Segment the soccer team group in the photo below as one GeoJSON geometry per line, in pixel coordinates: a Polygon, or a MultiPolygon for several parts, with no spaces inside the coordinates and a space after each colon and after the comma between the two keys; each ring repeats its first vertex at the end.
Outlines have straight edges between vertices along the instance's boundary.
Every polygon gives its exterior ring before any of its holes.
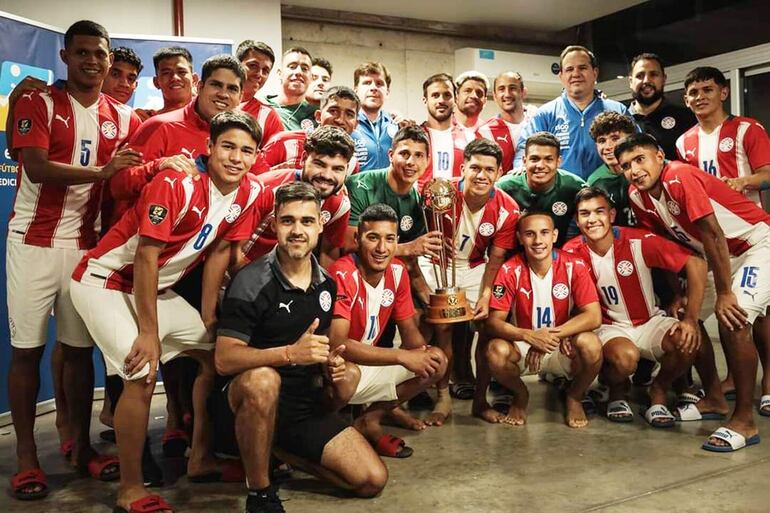
{"type": "Polygon", "coordinates": [[[770,219],[759,203],[759,191],[770,186],[770,140],[759,122],[725,113],[728,84],[719,69],[698,67],[685,78],[685,109],[665,102],[665,72],[660,57],[643,53],[630,63],[631,108],[605,98],[596,88],[599,64],[587,48],[569,45],[559,56],[564,93],[536,110],[525,106],[526,87],[516,69],[488,78],[474,71],[429,76],[422,86],[428,119],[421,126],[386,108],[392,78],[383,64],[369,61],[355,69],[352,88],[332,84],[332,65],[297,46],[278,59],[266,44],[245,40],[235,54],[207,58],[198,74],[187,49],[164,47],[154,55],[155,81],[165,100],[161,111],[133,110],[128,105],[143,65],[132,49],[112,47],[103,26],[84,20],[69,27],[61,55],[68,77],[49,86],[28,76],[11,94],[7,132],[11,153],[19,163],[18,189],[8,229],[7,262],[9,324],[13,349],[8,391],[17,439],[17,472],[10,481],[16,499],[42,499],[49,491],[34,440],[35,405],[50,310],[55,312],[57,341],[53,366],[61,454],[79,471],[100,480],[120,479],[115,512],[173,511],[170,505],[147,487],[162,485],[162,474],[151,453],[147,425],[158,369],[162,372],[168,412],[162,452],[169,457],[186,455],[190,482],[246,481],[246,512],[283,512],[274,478],[296,466],[364,498],[378,495],[389,478],[381,456],[408,458],[414,451],[382,428],[384,422],[416,430],[442,425],[452,413],[452,396],[473,400],[472,415],[491,423],[525,425],[529,395],[522,376],[535,373],[565,384],[565,423],[573,429],[587,426],[591,397],[604,399],[600,411],[612,422],[631,422],[635,416],[627,399],[631,382],[649,382],[649,405],[642,415],[652,428],[669,428],[676,422],[725,419],[702,448],[726,453],[760,442],[753,409],[770,416],[770,371],[763,376],[761,402],[753,403],[757,364],[770,361],[770,269],[763,260],[770,251],[770,219]],[[458,285],[471,301],[473,322],[456,325],[426,323],[423,312],[441,281],[439,261],[453,258],[458,285]],[[117,456],[96,453],[89,438],[94,383],[93,344],[104,355],[107,391],[100,420],[111,428],[101,436],[117,442],[117,456]],[[425,217],[420,191],[435,177],[449,180],[455,193],[456,228],[444,218],[425,217]],[[715,313],[730,374],[721,382],[703,320],[715,313]],[[432,413],[419,420],[401,406],[433,388],[432,413]],[[509,405],[491,408],[486,395],[493,379],[510,393],[509,405]],[[277,63],[281,89],[277,96],[256,96],[277,63]],[[479,117],[490,94],[502,112],[490,121],[479,117]],[[701,386],[693,385],[691,368],[695,367],[701,386]],[[338,411],[355,404],[346,420],[338,411]],[[221,461],[214,452],[239,456],[221,461]]]}

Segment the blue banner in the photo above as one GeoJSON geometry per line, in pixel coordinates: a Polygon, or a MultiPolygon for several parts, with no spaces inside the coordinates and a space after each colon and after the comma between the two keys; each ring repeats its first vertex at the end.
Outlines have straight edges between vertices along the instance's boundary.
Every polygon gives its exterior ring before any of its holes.
{"type": "MultiPolygon", "coordinates": [[[[13,88],[24,78],[29,75],[42,79],[49,83],[66,77],[66,69],[59,56],[64,42],[64,30],[22,19],[0,11],[0,107],[0,210],[1,227],[0,240],[0,319],[0,414],[9,410],[7,387],[8,371],[11,354],[6,293],[6,251],[7,223],[14,200],[18,167],[15,161],[11,160],[6,143],[5,125],[8,108],[8,96],[13,88]]],[[[112,47],[123,46],[131,48],[142,58],[144,67],[139,80],[139,84],[131,102],[134,107],[155,108],[162,104],[162,96],[152,83],[154,72],[152,57],[155,51],[165,46],[183,46],[192,53],[195,69],[199,70],[203,61],[214,54],[232,54],[232,42],[222,41],[208,41],[191,38],[175,38],[164,36],[121,36],[112,39],[112,47]]],[[[56,335],[53,316],[49,325],[46,355],[41,365],[41,387],[38,400],[43,401],[53,398],[53,390],[50,369],[50,353],[56,335]]],[[[95,350],[97,386],[103,386],[103,377],[101,357],[95,350]]]]}

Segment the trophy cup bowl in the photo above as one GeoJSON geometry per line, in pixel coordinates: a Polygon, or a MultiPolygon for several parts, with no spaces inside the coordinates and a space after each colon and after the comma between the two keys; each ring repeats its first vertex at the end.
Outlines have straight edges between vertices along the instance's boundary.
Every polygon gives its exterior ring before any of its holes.
{"type": "MultiPolygon", "coordinates": [[[[433,324],[447,324],[468,321],[473,318],[473,311],[470,307],[464,292],[456,286],[456,267],[453,255],[447,253],[446,248],[442,245],[438,261],[432,260],[434,274],[438,288],[430,296],[429,304],[426,314],[426,322],[433,324]],[[451,274],[448,272],[451,265],[451,274]]],[[[423,190],[423,211],[426,216],[426,227],[441,231],[443,240],[451,240],[453,245],[457,228],[457,215],[455,207],[457,196],[455,189],[449,180],[438,178],[434,178],[427,183],[423,190]],[[433,223],[428,224],[428,214],[433,223]],[[444,222],[447,217],[449,221],[449,226],[444,222]]]]}

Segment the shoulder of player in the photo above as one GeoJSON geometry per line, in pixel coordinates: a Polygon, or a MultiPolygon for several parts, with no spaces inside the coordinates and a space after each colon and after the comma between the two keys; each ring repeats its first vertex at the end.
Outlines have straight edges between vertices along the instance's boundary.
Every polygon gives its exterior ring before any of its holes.
{"type": "Polygon", "coordinates": [[[740,125],[743,124],[749,125],[749,130],[753,127],[761,129],[764,133],[765,129],[764,126],[757,120],[753,118],[744,116],[732,116],[729,121],[740,125]]]}
{"type": "Polygon", "coordinates": [[[573,255],[583,251],[586,247],[586,243],[582,235],[578,235],[564,243],[562,247],[562,251],[573,255]]]}
{"type": "Polygon", "coordinates": [[[226,299],[237,299],[245,301],[254,301],[270,282],[274,280],[274,276],[270,265],[270,261],[272,256],[272,252],[250,263],[241,269],[234,277],[226,293],[226,299]]]}
{"type": "Polygon", "coordinates": [[[576,191],[587,186],[587,183],[583,179],[571,172],[560,168],[556,170],[561,180],[560,187],[570,187],[576,191]]]}
{"type": "Polygon", "coordinates": [[[259,174],[257,178],[261,183],[269,187],[277,187],[287,182],[293,181],[295,170],[291,169],[278,169],[259,174]]]}
{"type": "Polygon", "coordinates": [[[600,102],[597,102],[598,106],[601,107],[601,112],[612,111],[618,112],[624,114],[628,114],[628,108],[622,103],[616,100],[611,99],[607,98],[600,98],[600,102]]]}

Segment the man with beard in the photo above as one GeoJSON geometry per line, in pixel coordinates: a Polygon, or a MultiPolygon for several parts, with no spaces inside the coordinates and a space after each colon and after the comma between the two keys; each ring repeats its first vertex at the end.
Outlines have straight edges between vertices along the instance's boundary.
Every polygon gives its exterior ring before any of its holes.
{"type": "Polygon", "coordinates": [[[324,58],[320,57],[316,57],[312,59],[311,76],[311,82],[306,96],[306,100],[313,105],[319,106],[325,92],[331,81],[333,68],[330,62],[324,58]]]}
{"type": "MultiPolygon", "coordinates": [[[[354,144],[350,136],[343,130],[335,126],[321,126],[308,136],[303,145],[304,153],[300,169],[282,169],[261,174],[257,179],[267,186],[266,194],[274,194],[276,189],[282,184],[301,181],[308,183],[316,189],[323,201],[320,213],[323,230],[323,236],[320,242],[320,262],[325,269],[337,258],[339,249],[344,245],[350,210],[350,201],[344,188],[349,162],[354,152],[354,144]]],[[[238,256],[238,268],[270,252],[276,246],[276,234],[274,228],[274,212],[267,212],[262,215],[262,219],[253,227],[251,239],[241,246],[238,256]]]]}
{"type": "Polygon", "coordinates": [[[488,80],[486,76],[477,71],[467,71],[458,76],[455,82],[457,94],[457,98],[455,104],[454,121],[459,127],[468,131],[468,140],[472,140],[475,136],[475,131],[485,122],[479,118],[486,104],[486,97],[488,90],[488,80]]]}
{"type": "Polygon", "coordinates": [[[589,128],[594,118],[603,111],[615,111],[626,115],[629,111],[623,104],[614,100],[604,99],[600,91],[595,88],[599,73],[598,62],[592,51],[582,46],[572,45],[565,48],[560,55],[560,68],[559,77],[564,89],[561,95],[540,107],[532,119],[522,130],[520,134],[513,168],[519,168],[523,163],[524,154],[523,150],[527,140],[533,133],[543,131],[552,133],[560,142],[564,169],[584,179],[603,163],[589,134],[589,128]]]}
{"type": "Polygon", "coordinates": [[[361,102],[361,107],[358,117],[358,126],[352,135],[356,145],[356,156],[361,166],[361,171],[366,171],[385,168],[389,165],[389,152],[391,148],[393,139],[399,127],[391,115],[384,110],[383,106],[389,95],[391,82],[391,75],[383,64],[376,62],[366,62],[357,67],[354,73],[354,88],[361,102]]]}
{"type": "MultiPolygon", "coordinates": [[[[272,169],[301,169],[304,156],[304,144],[308,136],[307,132],[300,130],[298,131],[284,131],[279,133],[264,146],[257,163],[251,171],[259,175],[272,169]]],[[[343,130],[350,135],[357,125],[358,110],[360,106],[360,101],[353,90],[344,86],[335,86],[325,92],[320,104],[320,108],[315,112],[315,117],[320,126],[335,126],[343,130]]],[[[355,174],[360,169],[357,159],[353,155],[348,164],[348,175],[355,174]]]]}
{"type": "Polygon", "coordinates": [[[266,83],[275,61],[275,56],[272,48],[265,43],[251,40],[245,40],[238,45],[236,56],[243,66],[246,74],[246,80],[243,87],[240,109],[255,118],[262,132],[261,146],[265,144],[276,134],[284,130],[280,117],[273,108],[263,103],[256,95],[266,83]]]}
{"type": "Polygon", "coordinates": [[[451,122],[454,106],[455,85],[451,76],[445,73],[441,73],[430,76],[423,84],[423,100],[427,108],[429,118],[421,125],[430,139],[431,157],[425,172],[418,182],[419,191],[429,181],[433,178],[454,178],[462,175],[463,151],[467,143],[465,131],[451,122]]]}
{"type": "Polygon", "coordinates": [[[629,112],[633,115],[634,119],[643,131],[652,135],[657,139],[668,159],[673,160],[677,159],[676,140],[686,131],[696,123],[695,117],[687,108],[669,103],[664,97],[664,89],[666,81],[666,76],[662,59],[654,53],[643,53],[633,58],[629,72],[629,85],[634,99],[629,108],[629,112]]]}
{"type": "Polygon", "coordinates": [[[279,74],[281,82],[281,89],[278,95],[266,96],[267,104],[275,109],[279,115],[285,130],[301,130],[312,131],[316,125],[313,117],[316,107],[308,103],[305,98],[311,75],[312,57],[307,49],[301,47],[291,47],[284,53],[279,74]]]}
{"type": "Polygon", "coordinates": [[[388,476],[387,468],[363,436],[338,415],[324,410],[323,398],[338,394],[337,388],[346,383],[346,365],[340,354],[346,350],[344,344],[330,351],[327,333],[332,320],[336,287],[334,279],[320,266],[313,253],[322,230],[321,199],[318,191],[303,181],[281,185],[275,192],[273,230],[278,245],[268,254],[239,271],[225,294],[218,325],[215,360],[217,371],[229,379],[225,387],[218,387],[213,399],[219,417],[234,428],[244,465],[248,490],[245,513],[284,513],[277,487],[270,479],[270,456],[274,449],[283,460],[362,497],[374,497],[385,487],[388,476]]]}
{"type": "Polygon", "coordinates": [[[493,81],[493,93],[494,99],[501,113],[488,121],[478,129],[477,136],[494,141],[499,145],[503,153],[502,171],[504,175],[512,170],[515,152],[520,130],[531,118],[534,113],[524,106],[523,101],[527,95],[527,90],[524,85],[521,75],[517,72],[509,71],[499,74],[493,81]]]}

